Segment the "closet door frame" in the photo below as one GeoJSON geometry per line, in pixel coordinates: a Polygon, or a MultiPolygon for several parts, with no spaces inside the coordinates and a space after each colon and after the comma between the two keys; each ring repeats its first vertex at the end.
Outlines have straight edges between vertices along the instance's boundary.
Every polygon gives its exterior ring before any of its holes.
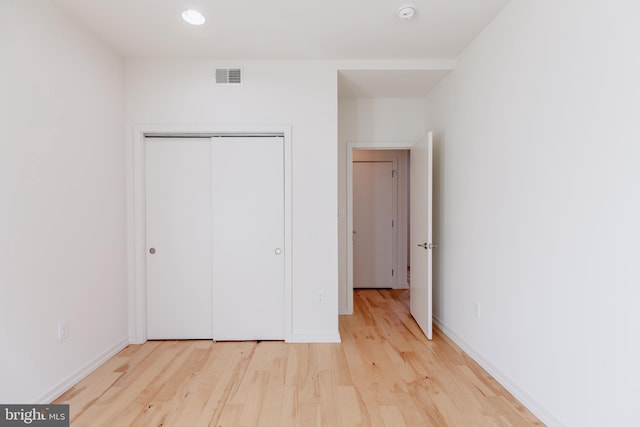
{"type": "Polygon", "coordinates": [[[145,138],[154,136],[179,137],[246,136],[264,135],[273,136],[282,136],[284,140],[284,244],[283,253],[284,257],[285,315],[285,342],[293,341],[292,308],[292,238],[291,198],[292,194],[291,175],[291,127],[287,125],[169,125],[139,125],[134,127],[133,146],[128,152],[127,169],[130,174],[127,178],[127,195],[129,215],[128,230],[128,294],[129,340],[131,344],[141,344],[147,341],[146,321],[147,317],[146,296],[146,239],[145,158],[145,138]]]}

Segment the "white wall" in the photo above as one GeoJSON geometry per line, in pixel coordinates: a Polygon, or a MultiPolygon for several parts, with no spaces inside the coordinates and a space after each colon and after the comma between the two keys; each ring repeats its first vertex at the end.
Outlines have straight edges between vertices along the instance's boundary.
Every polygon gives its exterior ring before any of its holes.
{"type": "MultiPolygon", "coordinates": [[[[356,142],[413,142],[424,136],[425,131],[424,124],[425,107],[423,99],[400,98],[396,99],[379,98],[363,99],[346,99],[339,99],[338,140],[338,200],[339,208],[347,209],[347,197],[346,193],[347,179],[347,167],[346,162],[347,154],[347,143],[356,142]]],[[[347,274],[347,218],[343,217],[339,219],[338,237],[339,281],[339,305],[340,313],[348,313],[347,274]]]]}
{"type": "Polygon", "coordinates": [[[0,403],[48,402],[103,358],[127,344],[127,318],[125,221],[124,66],[118,57],[45,0],[3,1],[0,5],[0,192],[0,314],[0,403]],[[69,338],[61,342],[57,340],[58,320],[68,320],[69,338]]]}
{"type": "Polygon", "coordinates": [[[134,125],[186,125],[211,124],[234,125],[290,125],[292,132],[292,158],[293,288],[293,340],[312,341],[334,340],[338,337],[337,250],[337,205],[336,198],[337,176],[336,130],[337,126],[337,72],[335,67],[323,62],[253,61],[211,61],[205,60],[175,61],[130,60],[127,64],[127,127],[131,145],[134,125]],[[243,70],[243,86],[215,86],[214,70],[216,66],[240,66],[243,70]],[[325,292],[325,304],[315,304],[317,292],[325,292]]]}
{"type": "Polygon", "coordinates": [[[640,57],[638,53],[640,3],[630,1],[590,2],[575,0],[513,0],[459,58],[457,69],[427,99],[427,125],[436,131],[438,174],[438,254],[434,268],[437,274],[435,314],[445,329],[485,364],[549,425],[583,426],[636,426],[640,417],[640,342],[640,268],[640,126],[640,57]],[[479,320],[473,315],[475,303],[481,304],[479,320]]]}

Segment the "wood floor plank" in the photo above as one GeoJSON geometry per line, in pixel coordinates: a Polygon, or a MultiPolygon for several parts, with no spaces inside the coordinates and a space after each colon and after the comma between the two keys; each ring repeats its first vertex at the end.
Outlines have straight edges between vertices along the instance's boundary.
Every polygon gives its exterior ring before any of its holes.
{"type": "Polygon", "coordinates": [[[136,404],[136,400],[142,401],[141,394],[146,396],[159,390],[148,388],[149,384],[169,366],[184,350],[170,344],[166,344],[162,351],[154,351],[143,361],[146,363],[140,363],[137,370],[133,367],[123,376],[124,380],[110,388],[72,422],[73,425],[90,427],[94,425],[126,425],[131,424],[133,420],[127,421],[128,415],[134,418],[147,408],[136,404]]]}
{"type": "Polygon", "coordinates": [[[403,417],[405,425],[408,427],[433,427],[434,425],[427,418],[423,416],[419,408],[416,406],[417,402],[409,397],[407,393],[396,394],[396,405],[400,411],[403,417]]]}
{"type": "Polygon", "coordinates": [[[285,385],[280,382],[274,382],[270,380],[267,386],[264,401],[259,416],[258,416],[256,425],[264,427],[280,427],[281,413],[284,406],[283,401],[284,397],[285,385]]]}
{"type": "Polygon", "coordinates": [[[353,384],[352,378],[347,360],[344,354],[343,348],[341,344],[329,344],[331,360],[332,360],[332,371],[334,375],[336,386],[349,386],[353,384]]]}
{"type": "Polygon", "coordinates": [[[336,393],[339,415],[343,427],[353,427],[362,425],[362,414],[357,395],[354,386],[337,386],[336,393]]]}
{"type": "Polygon", "coordinates": [[[247,392],[243,400],[238,422],[238,426],[252,426],[257,425],[258,417],[262,410],[265,399],[269,377],[269,372],[264,370],[255,370],[251,378],[245,377],[250,383],[247,392]]]}
{"type": "Polygon", "coordinates": [[[399,409],[397,406],[384,406],[384,405],[380,407],[381,414],[384,421],[384,425],[387,427],[406,427],[406,425],[399,409]]]}
{"type": "Polygon", "coordinates": [[[289,385],[285,385],[283,390],[282,403],[282,407],[280,413],[280,426],[294,426],[298,417],[298,410],[296,400],[296,393],[297,389],[296,386],[289,385]]]}
{"type": "Polygon", "coordinates": [[[434,329],[434,340],[428,341],[409,313],[409,292],[405,290],[355,290],[354,295],[354,315],[340,317],[341,344],[288,344],[276,342],[151,341],[141,345],[131,345],[89,375],[54,402],[70,404],[72,426],[180,426],[244,426],[251,427],[290,426],[303,427],[318,426],[497,427],[543,426],[539,420],[438,329],[434,329]]]}
{"type": "Polygon", "coordinates": [[[203,378],[203,386],[208,397],[194,426],[202,426],[217,425],[223,410],[229,399],[229,397],[240,380],[249,362],[249,357],[252,353],[247,346],[248,343],[217,343],[210,353],[211,368],[207,370],[206,374],[203,378]]]}

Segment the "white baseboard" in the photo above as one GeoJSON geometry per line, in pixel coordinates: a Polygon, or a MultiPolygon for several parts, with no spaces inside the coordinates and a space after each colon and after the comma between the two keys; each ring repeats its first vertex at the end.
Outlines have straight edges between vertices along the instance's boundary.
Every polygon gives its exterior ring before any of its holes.
{"type": "Polygon", "coordinates": [[[134,345],[139,345],[144,344],[147,340],[139,338],[137,335],[130,335],[128,343],[134,345]]]}
{"type": "Polygon", "coordinates": [[[291,340],[287,342],[294,343],[341,343],[341,338],[339,333],[334,334],[328,333],[294,333],[291,340]]]}
{"type": "Polygon", "coordinates": [[[129,338],[122,338],[122,339],[84,366],[35,400],[35,404],[48,404],[52,402],[93,371],[126,347],[129,343],[129,338]]]}
{"type": "Polygon", "coordinates": [[[564,427],[564,425],[526,392],[512,381],[509,377],[502,372],[484,357],[456,333],[449,328],[442,324],[440,320],[434,316],[434,324],[450,339],[466,353],[495,379],[548,427],[564,427]]]}

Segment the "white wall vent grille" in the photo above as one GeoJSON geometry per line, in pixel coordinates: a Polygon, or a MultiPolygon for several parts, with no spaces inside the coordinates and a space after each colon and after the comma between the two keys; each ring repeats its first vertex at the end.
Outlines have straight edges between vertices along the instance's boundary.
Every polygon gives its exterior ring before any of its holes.
{"type": "Polygon", "coordinates": [[[242,72],[240,68],[216,68],[215,73],[216,84],[221,85],[242,85],[242,72]]]}

